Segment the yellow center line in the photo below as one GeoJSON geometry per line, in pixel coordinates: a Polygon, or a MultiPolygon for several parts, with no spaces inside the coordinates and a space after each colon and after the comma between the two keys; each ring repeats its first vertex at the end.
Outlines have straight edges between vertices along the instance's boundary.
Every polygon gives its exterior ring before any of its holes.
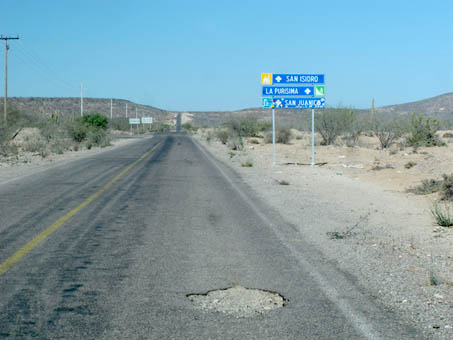
{"type": "Polygon", "coordinates": [[[78,206],[74,208],[32,239],[0,265],[0,276],[7,272],[14,264],[18,262],[34,248],[57,230],[73,216],[94,200],[109,188],[130,170],[154,151],[162,142],[160,142],[123,170],[112,179],[98,191],[90,196],[78,206]]]}

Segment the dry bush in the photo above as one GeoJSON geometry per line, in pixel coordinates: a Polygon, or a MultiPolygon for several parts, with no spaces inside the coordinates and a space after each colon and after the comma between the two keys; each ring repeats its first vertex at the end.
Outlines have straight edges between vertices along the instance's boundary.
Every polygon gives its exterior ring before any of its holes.
{"type": "MultiPolygon", "coordinates": [[[[275,139],[276,143],[288,144],[291,140],[292,136],[290,128],[286,127],[280,127],[276,129],[275,135],[275,139]]],[[[267,144],[272,143],[272,132],[270,131],[265,133],[264,138],[264,142],[267,144]]]]}
{"type": "Polygon", "coordinates": [[[290,141],[292,136],[290,128],[286,127],[279,127],[276,132],[276,143],[288,144],[290,141]]]}
{"type": "Polygon", "coordinates": [[[383,117],[378,118],[380,119],[375,119],[373,123],[373,131],[375,135],[379,141],[380,149],[386,149],[393,145],[397,139],[401,136],[403,132],[402,123],[395,119],[390,120],[383,117]]]}
{"type": "Polygon", "coordinates": [[[221,129],[217,131],[216,134],[217,139],[223,144],[226,145],[228,141],[229,137],[230,139],[231,133],[226,129],[221,129]]]}
{"type": "Polygon", "coordinates": [[[418,195],[426,195],[434,193],[439,191],[441,187],[443,181],[439,180],[430,179],[428,180],[423,180],[421,184],[411,188],[410,188],[405,191],[418,195]]]}

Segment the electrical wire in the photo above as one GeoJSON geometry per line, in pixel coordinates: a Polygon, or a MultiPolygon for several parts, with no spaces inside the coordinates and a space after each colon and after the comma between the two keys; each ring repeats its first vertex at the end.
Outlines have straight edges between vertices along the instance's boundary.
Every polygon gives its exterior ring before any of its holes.
{"type": "Polygon", "coordinates": [[[69,88],[73,89],[76,87],[73,83],[69,82],[64,79],[47,64],[49,63],[44,62],[42,58],[29,46],[25,45],[20,39],[17,45],[19,51],[28,59],[32,62],[39,68],[45,72],[52,75],[52,77],[69,88]]]}

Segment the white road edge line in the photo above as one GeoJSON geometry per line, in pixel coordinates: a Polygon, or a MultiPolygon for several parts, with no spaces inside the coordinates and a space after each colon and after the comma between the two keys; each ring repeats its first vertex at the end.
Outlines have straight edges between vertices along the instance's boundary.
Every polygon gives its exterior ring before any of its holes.
{"type": "Polygon", "coordinates": [[[355,310],[342,296],[335,287],[329,284],[327,279],[322,276],[312,265],[301,257],[299,252],[290,245],[285,242],[270,220],[260,210],[229,177],[211,156],[204,149],[195,138],[190,137],[194,143],[205,156],[219,171],[225,179],[261,219],[265,224],[269,225],[275,234],[279,239],[293,254],[299,263],[301,263],[304,267],[309,269],[311,276],[315,279],[319,286],[326,295],[342,312],[345,317],[351,322],[355,329],[359,332],[366,338],[372,340],[383,340],[382,336],[373,327],[361,313],[355,310]]]}

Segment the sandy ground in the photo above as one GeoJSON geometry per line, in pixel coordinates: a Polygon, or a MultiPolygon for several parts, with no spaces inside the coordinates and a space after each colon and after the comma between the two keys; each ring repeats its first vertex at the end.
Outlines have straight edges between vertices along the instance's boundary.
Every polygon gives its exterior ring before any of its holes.
{"type": "Polygon", "coordinates": [[[235,169],[260,197],[267,201],[290,223],[298,228],[303,238],[316,245],[343,270],[352,274],[367,291],[381,301],[427,329],[434,339],[453,339],[453,228],[436,227],[430,211],[437,194],[422,196],[406,193],[406,188],[419,184],[422,179],[440,179],[443,173],[453,174],[453,154],[451,141],[447,139],[448,147],[420,148],[415,152],[410,148],[395,147],[390,150],[377,150],[377,139],[362,136],[358,147],[336,146],[316,146],[315,163],[327,163],[323,166],[293,165],[311,163],[311,135],[294,132],[300,137],[292,140],[290,145],[277,144],[277,165],[272,166],[272,144],[264,144],[262,139],[252,138],[246,139],[243,151],[232,151],[218,141],[206,141],[207,131],[203,130],[195,136],[217,158],[235,169]],[[404,166],[410,162],[417,164],[408,169],[404,166]],[[248,161],[253,167],[243,167],[248,161]],[[281,185],[280,181],[286,181],[290,185],[281,185]],[[339,235],[344,236],[341,240],[334,237],[339,235]],[[375,170],[378,165],[384,170],[375,170]]]}

